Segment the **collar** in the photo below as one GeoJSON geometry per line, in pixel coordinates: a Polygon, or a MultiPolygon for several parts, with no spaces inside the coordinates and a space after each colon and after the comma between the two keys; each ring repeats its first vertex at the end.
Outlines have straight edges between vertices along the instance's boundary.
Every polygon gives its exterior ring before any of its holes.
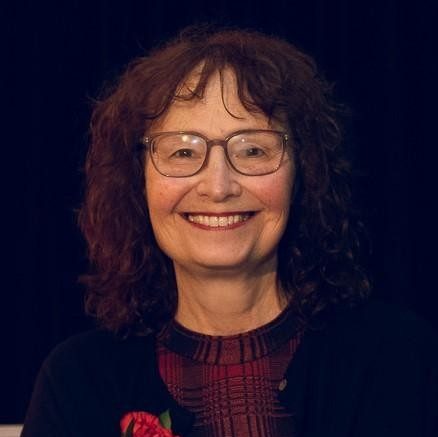
{"type": "Polygon", "coordinates": [[[258,359],[272,353],[294,336],[299,334],[299,326],[292,308],[287,307],[272,321],[258,328],[240,334],[225,336],[214,336],[202,334],[189,330],[174,320],[159,334],[158,341],[173,352],[198,362],[210,365],[229,365],[240,364],[258,359]]]}

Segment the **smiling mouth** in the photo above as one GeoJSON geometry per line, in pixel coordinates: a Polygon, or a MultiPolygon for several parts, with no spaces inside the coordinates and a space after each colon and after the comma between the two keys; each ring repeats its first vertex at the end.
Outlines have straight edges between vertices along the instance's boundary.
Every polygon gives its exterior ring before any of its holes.
{"type": "Polygon", "coordinates": [[[217,230],[234,228],[243,225],[247,221],[253,216],[254,216],[255,212],[241,212],[237,213],[226,213],[218,215],[206,214],[202,214],[187,213],[183,215],[186,220],[193,224],[205,229],[213,229],[217,230]]]}

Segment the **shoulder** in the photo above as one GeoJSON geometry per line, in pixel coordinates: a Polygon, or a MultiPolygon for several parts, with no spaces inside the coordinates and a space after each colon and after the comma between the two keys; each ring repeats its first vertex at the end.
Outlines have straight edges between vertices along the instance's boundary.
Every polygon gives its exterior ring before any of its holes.
{"type": "Polygon", "coordinates": [[[366,378],[380,379],[382,385],[388,384],[391,380],[405,383],[411,378],[418,378],[422,375],[438,375],[438,336],[431,324],[409,310],[377,301],[368,301],[352,309],[339,309],[333,312],[322,328],[310,330],[304,335],[299,359],[295,365],[311,370],[327,381],[345,381],[349,379],[366,378]]]}
{"type": "Polygon", "coordinates": [[[111,363],[120,359],[128,358],[132,353],[138,356],[145,355],[151,348],[153,340],[151,335],[147,336],[122,338],[111,332],[105,330],[97,329],[75,335],[64,341],[55,347],[46,360],[45,365],[54,364],[72,360],[76,361],[80,361],[84,363],[91,362],[95,363],[101,361],[111,363]]]}
{"type": "Polygon", "coordinates": [[[352,400],[360,396],[363,403],[370,411],[380,406],[381,412],[386,411],[389,415],[406,414],[410,411],[416,417],[422,417],[426,410],[419,411],[421,403],[426,401],[430,407],[438,408],[438,336],[432,325],[411,311],[394,305],[376,301],[368,301],[353,309],[338,311],[323,331],[314,333],[314,338],[311,342],[311,350],[310,357],[314,364],[315,373],[320,379],[345,396],[349,393],[352,400]]]}
{"type": "Polygon", "coordinates": [[[152,336],[121,338],[113,333],[103,330],[93,330],[73,336],[55,347],[46,359],[41,369],[54,386],[60,386],[74,390],[78,390],[77,384],[84,387],[95,386],[101,386],[104,392],[107,387],[119,392],[119,387],[127,384],[130,380],[148,369],[152,372],[154,368],[154,341],[152,336]]]}
{"type": "Polygon", "coordinates": [[[438,339],[435,331],[429,323],[408,310],[384,303],[370,301],[352,309],[338,309],[332,313],[323,328],[308,330],[296,355],[292,361],[287,378],[292,388],[283,396],[309,422],[304,425],[315,431],[313,435],[329,435],[344,436],[346,429],[355,429],[355,436],[421,435],[427,436],[436,435],[430,430],[435,429],[438,404],[438,339]]]}
{"type": "Polygon", "coordinates": [[[49,355],[43,364],[36,385],[46,396],[68,406],[69,411],[77,412],[86,402],[90,411],[94,410],[96,405],[107,405],[108,411],[113,411],[128,400],[141,397],[141,392],[150,393],[157,379],[154,351],[154,339],[152,335],[141,337],[131,337],[124,339],[110,332],[103,330],[94,330],[71,337],[57,346],[49,355]]]}
{"type": "Polygon", "coordinates": [[[397,305],[388,303],[374,299],[369,299],[351,309],[340,309],[335,311],[332,320],[336,323],[350,323],[353,325],[366,327],[373,330],[386,327],[386,330],[398,330],[398,328],[418,330],[425,332],[433,333],[432,325],[411,310],[397,305]]]}
{"type": "Polygon", "coordinates": [[[138,336],[122,337],[112,332],[102,329],[95,329],[72,336],[55,347],[49,356],[49,359],[61,359],[64,357],[74,355],[81,356],[100,357],[110,355],[117,355],[121,353],[127,353],[136,352],[139,348],[143,348],[152,341],[152,335],[138,336]]]}
{"type": "Polygon", "coordinates": [[[124,411],[139,411],[139,405],[150,406],[159,391],[154,354],[154,339],[152,335],[141,337],[120,338],[110,332],[99,330],[94,330],[74,336],[58,345],[49,355],[43,364],[36,381],[32,398],[27,414],[23,436],[58,435],[118,435],[118,421],[124,411]]]}
{"type": "Polygon", "coordinates": [[[372,345],[394,349],[402,347],[405,351],[410,348],[430,350],[436,352],[438,344],[438,337],[437,333],[431,324],[410,310],[401,307],[378,301],[370,300],[353,309],[336,311],[327,325],[326,337],[347,341],[362,341],[363,346],[372,345]]]}

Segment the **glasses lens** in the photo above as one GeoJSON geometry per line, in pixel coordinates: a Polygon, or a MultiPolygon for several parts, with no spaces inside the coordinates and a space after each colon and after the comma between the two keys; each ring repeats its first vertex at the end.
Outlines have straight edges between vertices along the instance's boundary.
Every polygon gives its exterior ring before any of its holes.
{"type": "Polygon", "coordinates": [[[268,132],[256,131],[254,132],[247,132],[238,134],[230,138],[228,142],[228,155],[231,162],[236,169],[240,172],[249,175],[260,175],[270,173],[276,171],[280,165],[283,154],[283,138],[282,134],[274,132],[268,132]]]}
{"type": "Polygon", "coordinates": [[[157,169],[162,175],[177,177],[189,176],[197,172],[202,166],[205,159],[207,147],[205,141],[201,138],[195,135],[187,134],[161,134],[153,139],[151,148],[152,158],[157,169]]]}

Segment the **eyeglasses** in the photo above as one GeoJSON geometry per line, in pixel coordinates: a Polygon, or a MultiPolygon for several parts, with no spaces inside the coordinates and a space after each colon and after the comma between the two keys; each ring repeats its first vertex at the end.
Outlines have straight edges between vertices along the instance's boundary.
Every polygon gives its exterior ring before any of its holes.
{"type": "Polygon", "coordinates": [[[217,139],[211,140],[196,132],[159,132],[143,138],[141,143],[148,148],[153,164],[159,173],[168,177],[186,177],[193,176],[201,170],[207,161],[210,148],[215,145],[222,146],[229,163],[234,170],[243,175],[256,176],[269,174],[278,170],[282,161],[286,144],[289,138],[285,132],[270,130],[244,130],[233,133],[223,140],[217,139]]]}

